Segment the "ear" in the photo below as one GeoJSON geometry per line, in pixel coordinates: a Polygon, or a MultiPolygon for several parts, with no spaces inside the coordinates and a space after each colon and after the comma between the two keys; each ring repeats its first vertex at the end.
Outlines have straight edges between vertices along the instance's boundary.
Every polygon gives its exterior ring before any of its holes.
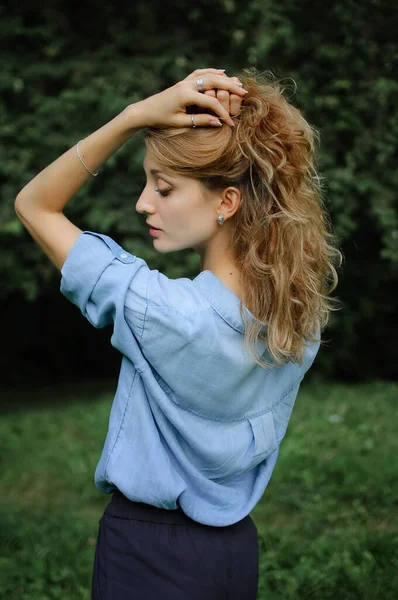
{"type": "Polygon", "coordinates": [[[219,212],[221,212],[226,220],[231,218],[235,213],[239,207],[241,200],[241,192],[238,188],[233,186],[229,186],[223,190],[220,196],[220,202],[218,208],[219,212]]]}

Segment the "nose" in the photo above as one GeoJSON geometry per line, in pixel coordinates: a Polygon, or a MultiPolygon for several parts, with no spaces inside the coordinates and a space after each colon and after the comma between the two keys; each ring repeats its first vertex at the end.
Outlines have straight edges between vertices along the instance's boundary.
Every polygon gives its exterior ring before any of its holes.
{"type": "Polygon", "coordinates": [[[146,213],[152,214],[154,210],[154,207],[153,202],[150,202],[149,193],[146,191],[147,187],[147,185],[142,192],[136,203],[136,211],[141,214],[146,213]]]}

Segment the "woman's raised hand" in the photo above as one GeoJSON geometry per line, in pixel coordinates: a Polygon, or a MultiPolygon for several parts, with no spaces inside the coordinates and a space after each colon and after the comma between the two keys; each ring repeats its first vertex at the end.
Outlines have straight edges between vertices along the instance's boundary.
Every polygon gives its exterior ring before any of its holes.
{"type": "Polygon", "coordinates": [[[192,116],[186,112],[186,106],[194,106],[203,108],[203,113],[196,112],[194,116],[194,123],[196,127],[220,126],[218,120],[232,126],[235,125],[231,117],[239,112],[242,99],[246,92],[236,77],[229,78],[222,70],[210,69],[197,69],[186,78],[173,86],[140,102],[145,127],[161,128],[176,127],[193,127],[192,116]],[[203,81],[203,92],[199,92],[195,82],[200,77],[203,81]],[[207,114],[206,109],[215,114],[207,114]]]}
{"type": "MultiPolygon", "coordinates": [[[[222,105],[228,111],[231,116],[236,116],[240,111],[242,100],[242,96],[222,89],[212,89],[204,91],[205,94],[214,98],[216,97],[222,105]]],[[[229,78],[239,84],[240,84],[239,79],[236,77],[229,78]]]]}

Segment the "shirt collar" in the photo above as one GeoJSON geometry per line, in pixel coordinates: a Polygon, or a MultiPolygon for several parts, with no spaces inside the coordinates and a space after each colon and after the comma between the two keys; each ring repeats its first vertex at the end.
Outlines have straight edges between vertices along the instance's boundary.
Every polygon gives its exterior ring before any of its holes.
{"type": "MultiPolygon", "coordinates": [[[[240,332],[244,334],[244,328],[240,313],[240,299],[224,284],[221,281],[214,273],[209,270],[203,270],[193,281],[195,287],[208,299],[210,303],[220,316],[229,324],[240,332]]],[[[243,304],[243,311],[247,314],[249,322],[255,317],[243,304]]]]}

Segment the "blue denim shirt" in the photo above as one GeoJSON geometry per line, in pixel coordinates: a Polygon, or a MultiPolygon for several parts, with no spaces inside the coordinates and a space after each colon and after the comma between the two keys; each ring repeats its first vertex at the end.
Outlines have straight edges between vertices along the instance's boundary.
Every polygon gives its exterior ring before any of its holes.
{"type": "MultiPolygon", "coordinates": [[[[239,298],[209,270],[203,271],[192,280],[188,278],[171,279],[157,270],[151,270],[143,259],[129,253],[107,235],[86,231],[78,237],[61,270],[61,292],[76,305],[94,327],[112,326],[111,344],[123,355],[116,393],[112,404],[107,435],[94,477],[96,487],[103,493],[111,493],[116,486],[127,498],[168,509],[181,508],[192,519],[211,526],[227,526],[245,518],[262,497],[277,460],[279,445],[284,436],[302,378],[313,362],[319,348],[319,341],[307,345],[302,367],[292,362],[266,370],[257,365],[249,356],[243,344],[243,325],[239,312],[239,298]]],[[[254,316],[245,308],[250,319],[254,316]]]]}

